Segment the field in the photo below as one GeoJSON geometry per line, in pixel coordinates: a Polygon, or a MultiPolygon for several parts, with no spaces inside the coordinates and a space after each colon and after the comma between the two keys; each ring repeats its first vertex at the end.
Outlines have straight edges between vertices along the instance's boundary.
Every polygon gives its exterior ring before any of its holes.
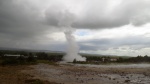
{"type": "Polygon", "coordinates": [[[150,66],[142,67],[133,67],[135,68],[129,67],[94,67],[82,66],[66,64],[60,64],[59,66],[44,64],[39,64],[37,65],[33,65],[29,67],[33,68],[29,70],[25,70],[22,72],[32,75],[36,79],[46,80],[52,82],[56,82],[60,84],[150,84],[150,66]]]}
{"type": "Polygon", "coordinates": [[[27,74],[22,72],[22,70],[29,70],[33,69],[27,66],[29,65],[22,65],[14,66],[10,66],[6,65],[8,66],[0,66],[0,84],[56,84],[58,83],[50,82],[38,79],[35,79],[33,75],[27,74]]]}
{"type": "Polygon", "coordinates": [[[75,61],[67,63],[62,62],[62,57],[65,55],[61,53],[58,54],[54,53],[34,52],[29,52],[5,51],[1,51],[0,64],[0,84],[150,84],[150,57],[148,56],[127,57],[106,56],[97,56],[91,55],[93,56],[86,55],[82,55],[87,58],[85,62],[81,61],[75,61]],[[8,57],[4,55],[8,53],[13,55],[18,54],[23,55],[19,57],[8,57]],[[115,59],[117,61],[111,61],[111,59],[115,59]]]}
{"type": "Polygon", "coordinates": [[[18,65],[10,66],[8,65],[4,66],[0,66],[0,83],[3,84],[150,84],[150,66],[149,64],[145,64],[123,65],[116,65],[118,64],[112,65],[95,65],[69,64],[59,64],[44,62],[40,62],[42,63],[31,65],[18,65]]]}

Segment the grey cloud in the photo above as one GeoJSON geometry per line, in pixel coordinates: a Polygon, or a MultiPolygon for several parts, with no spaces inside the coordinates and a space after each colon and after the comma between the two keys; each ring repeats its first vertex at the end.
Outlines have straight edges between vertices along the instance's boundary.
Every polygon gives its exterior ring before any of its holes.
{"type": "Polygon", "coordinates": [[[66,51],[67,47],[66,48],[66,44],[62,43],[57,42],[59,43],[57,45],[57,43],[47,47],[47,49],[49,49],[55,51],[66,51]]]}
{"type": "Polygon", "coordinates": [[[58,27],[66,27],[71,26],[75,18],[75,15],[68,10],[66,9],[62,6],[53,5],[51,6],[46,10],[45,15],[46,22],[49,26],[50,25],[58,27]]]}
{"type": "Polygon", "coordinates": [[[113,11],[108,12],[109,9],[108,4],[109,0],[102,1],[98,0],[92,0],[94,1],[88,0],[86,2],[87,4],[83,6],[84,11],[79,12],[81,13],[80,16],[79,16],[69,11],[69,8],[68,8],[61,4],[58,4],[54,5],[50,4],[50,6],[45,12],[45,17],[39,17],[41,13],[40,10],[37,9],[30,6],[31,5],[26,4],[22,1],[19,2],[21,3],[17,3],[17,0],[10,0],[12,1],[6,0],[1,0],[0,11],[0,25],[1,27],[0,32],[4,32],[15,29],[17,30],[20,29],[29,29],[32,27],[37,29],[39,28],[38,26],[42,27],[43,28],[49,24],[49,26],[53,26],[60,27],[60,25],[68,25],[72,24],[72,27],[77,28],[111,28],[126,25],[130,23],[137,26],[145,24],[149,22],[150,20],[150,12],[149,14],[150,6],[150,2],[147,0],[129,0],[131,1],[121,0],[123,1],[112,10],[113,11]],[[68,20],[62,21],[61,19],[65,17],[68,20]],[[46,22],[45,23],[45,24],[42,23],[46,22]]]}
{"type": "Polygon", "coordinates": [[[105,45],[95,45],[97,44],[89,45],[79,44],[80,48],[80,50],[88,51],[92,51],[103,50],[107,50],[109,47],[105,45]]]}
{"type": "MultiPolygon", "coordinates": [[[[83,11],[79,12],[79,16],[72,12],[68,10],[71,10],[61,4],[57,4],[54,7],[51,3],[49,8],[47,9],[42,10],[25,3],[23,3],[27,0],[0,0],[0,38],[1,38],[0,42],[0,46],[11,46],[15,44],[17,48],[19,44],[20,45],[23,44],[24,46],[28,45],[32,45],[32,43],[36,43],[37,39],[35,38],[40,37],[42,38],[46,31],[53,32],[53,29],[56,28],[58,29],[61,26],[67,26],[72,24],[72,27],[77,28],[88,28],[92,29],[97,28],[111,28],[126,25],[131,23],[132,24],[136,26],[139,26],[144,24],[149,23],[150,19],[150,1],[146,0],[122,0],[122,2],[112,10],[113,11],[108,12],[109,7],[108,2],[111,0],[90,0],[84,1],[88,4],[84,5],[83,6],[83,11]],[[43,15],[43,17],[41,11],[43,11],[46,10],[43,15]],[[66,18],[65,22],[61,19],[63,19],[66,18]],[[27,41],[31,42],[31,44],[27,42],[27,41]],[[27,43],[22,43],[25,42],[27,43]]],[[[128,45],[132,46],[137,45],[142,45],[136,48],[137,49],[143,47],[143,45],[149,46],[149,38],[143,37],[129,37],[131,38],[113,39],[102,39],[98,40],[93,39],[93,41],[80,42],[81,48],[82,49],[89,49],[93,50],[102,49],[107,49],[111,46],[113,47],[117,47],[121,45],[128,45]],[[93,44],[93,45],[86,46],[88,45],[82,45],[85,43],[89,43],[93,44]]],[[[30,0],[27,1],[30,3],[30,0]]],[[[55,0],[52,1],[55,2],[55,0]]]]}
{"type": "Polygon", "coordinates": [[[35,18],[37,16],[32,14],[34,10],[32,10],[26,7],[22,6],[23,4],[24,3],[20,4],[18,4],[14,1],[16,0],[10,0],[12,1],[7,0],[3,0],[1,1],[2,5],[0,5],[0,12],[1,10],[0,16],[1,20],[0,21],[1,25],[0,23],[1,26],[6,28],[9,27],[25,27],[29,25],[30,23],[30,25],[36,21],[35,18]]]}
{"type": "Polygon", "coordinates": [[[24,7],[20,5],[22,4],[17,4],[16,5],[15,0],[10,0],[12,1],[8,0],[3,0],[1,1],[2,5],[0,5],[0,32],[7,32],[7,31],[9,32],[23,29],[24,30],[28,30],[29,28],[29,31],[31,27],[35,25],[32,25],[36,23],[35,22],[33,15],[30,13],[33,12],[28,10],[24,7]]]}
{"type": "Polygon", "coordinates": [[[82,50],[93,50],[91,51],[100,50],[108,50],[109,48],[118,49],[118,48],[123,46],[127,46],[134,50],[141,50],[139,49],[150,47],[150,38],[141,36],[134,36],[130,37],[121,38],[115,39],[117,38],[113,39],[94,39],[86,41],[83,41],[79,42],[80,48],[82,50]],[[91,44],[89,45],[84,45],[86,44],[91,44]]]}
{"type": "Polygon", "coordinates": [[[110,47],[111,41],[112,43],[111,39],[93,39],[91,40],[85,41],[81,41],[79,42],[80,50],[90,50],[94,51],[101,50],[106,50],[110,47]]]}
{"type": "Polygon", "coordinates": [[[41,21],[41,19],[38,14],[39,11],[36,9],[34,9],[27,4],[24,3],[18,0],[0,0],[0,33],[0,38],[1,38],[0,42],[0,46],[4,46],[11,47],[15,46],[16,47],[21,47],[21,44],[24,45],[23,47],[30,45],[30,46],[33,45],[32,41],[37,41],[36,37],[40,37],[42,38],[45,31],[49,30],[50,26],[44,25],[41,21]]]}
{"type": "MultiPolygon", "coordinates": [[[[150,11],[149,13],[150,7],[150,1],[146,0],[132,0],[128,1],[126,0],[122,0],[122,2],[111,10],[110,11],[109,2],[112,0],[107,0],[103,1],[99,0],[87,0],[86,3],[86,5],[83,5],[83,9],[84,9],[80,14],[79,16],[73,13],[71,13],[68,8],[62,5],[61,6],[57,4],[58,5],[53,6],[53,5],[48,8],[45,13],[45,15],[46,23],[50,24],[48,25],[59,26],[60,19],[63,17],[73,17],[75,20],[69,24],[73,25],[72,26],[72,27],[77,28],[112,28],[126,25],[131,23],[132,24],[136,26],[139,26],[150,22],[150,11]],[[70,12],[64,12],[65,10],[69,11],[70,12]]],[[[65,21],[61,21],[64,22],[66,22],[65,21]]],[[[67,21],[69,20],[65,20],[67,21]]]]}
{"type": "Polygon", "coordinates": [[[132,0],[128,1],[126,0],[122,0],[122,2],[111,10],[110,12],[110,9],[109,4],[110,0],[100,1],[102,0],[89,0],[85,1],[86,5],[83,5],[83,11],[79,12],[79,15],[77,15],[69,11],[69,7],[68,9],[65,5],[60,4],[60,3],[55,5],[51,4],[50,3],[50,7],[47,9],[45,9],[45,17],[39,17],[41,13],[41,9],[36,8],[24,3],[24,0],[17,3],[17,0],[10,0],[12,1],[6,0],[1,0],[0,11],[0,19],[1,31],[7,31],[7,28],[11,28],[15,27],[20,28],[24,27],[28,29],[32,27],[33,26],[38,25],[42,26],[46,24],[49,24],[49,26],[54,26],[58,27],[63,24],[64,25],[65,24],[69,25],[72,24],[72,27],[77,28],[110,28],[117,27],[125,25],[130,24],[130,23],[136,26],[142,25],[148,23],[150,20],[150,11],[149,13],[150,7],[150,2],[147,0],[132,0]],[[68,20],[62,21],[61,18],[63,18],[65,17],[68,20]],[[42,23],[46,22],[45,23],[45,24],[42,23]],[[62,24],[59,23],[61,22],[62,24]],[[73,23],[72,21],[73,19],[73,23]]]}
{"type": "Polygon", "coordinates": [[[132,0],[126,1],[128,0],[122,0],[121,4],[115,7],[112,12],[108,13],[107,12],[107,4],[106,4],[108,0],[105,1],[101,3],[101,1],[97,0],[93,0],[96,2],[93,4],[90,5],[92,6],[87,7],[87,11],[85,12],[85,16],[80,19],[79,20],[78,22],[74,23],[74,27],[91,28],[110,28],[117,27],[125,25],[130,24],[130,23],[136,26],[139,26],[148,23],[150,20],[150,12],[149,14],[150,6],[150,1],[142,0],[132,0]]]}

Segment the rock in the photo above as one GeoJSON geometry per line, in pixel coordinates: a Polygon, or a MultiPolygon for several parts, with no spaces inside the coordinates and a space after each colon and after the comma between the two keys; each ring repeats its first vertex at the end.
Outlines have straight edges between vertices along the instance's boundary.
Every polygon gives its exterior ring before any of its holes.
{"type": "Polygon", "coordinates": [[[125,83],[129,83],[131,81],[129,80],[125,80],[125,83]]]}

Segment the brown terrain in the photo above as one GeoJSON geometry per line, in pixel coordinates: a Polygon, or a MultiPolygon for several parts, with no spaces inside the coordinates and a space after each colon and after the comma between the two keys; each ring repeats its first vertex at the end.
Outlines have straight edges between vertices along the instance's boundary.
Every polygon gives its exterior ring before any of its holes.
{"type": "Polygon", "coordinates": [[[123,68],[109,67],[97,67],[79,66],[65,64],[55,65],[42,64],[38,64],[36,65],[27,65],[9,66],[0,66],[0,84],[150,84],[150,67],[138,67],[134,68],[130,67],[123,68]]]}
{"type": "Polygon", "coordinates": [[[19,65],[17,66],[0,66],[0,84],[57,84],[57,83],[45,81],[46,80],[35,79],[34,76],[26,73],[22,73],[22,70],[28,70],[26,71],[33,69],[27,66],[29,65],[19,65]]]}
{"type": "Polygon", "coordinates": [[[60,84],[150,84],[150,67],[138,67],[134,68],[130,67],[123,68],[114,67],[116,68],[110,67],[91,67],[68,65],[62,65],[56,66],[45,64],[37,64],[39,65],[29,66],[34,69],[26,70],[22,71],[24,72],[34,76],[35,79],[39,79],[44,80],[56,82],[60,84]]]}

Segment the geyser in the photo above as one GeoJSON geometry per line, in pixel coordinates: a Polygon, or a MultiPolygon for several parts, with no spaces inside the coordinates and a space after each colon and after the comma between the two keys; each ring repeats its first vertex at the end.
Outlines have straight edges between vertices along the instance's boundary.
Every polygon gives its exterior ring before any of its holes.
{"type": "Polygon", "coordinates": [[[64,32],[67,42],[67,50],[66,54],[63,58],[64,61],[69,62],[73,62],[74,58],[75,59],[78,61],[86,61],[86,58],[81,56],[78,54],[79,50],[79,48],[75,40],[75,38],[72,34],[73,31],[75,31],[71,26],[72,23],[74,22],[75,16],[74,14],[67,10],[63,10],[65,11],[61,11],[60,15],[61,13],[58,25],[66,30],[64,32]]]}
{"type": "Polygon", "coordinates": [[[79,46],[77,44],[75,40],[75,38],[72,34],[72,31],[69,30],[64,32],[67,42],[68,46],[67,44],[67,52],[63,59],[64,61],[71,62],[75,59],[78,61],[86,61],[86,58],[81,56],[78,54],[79,50],[79,46]]]}
{"type": "Polygon", "coordinates": [[[65,9],[61,10],[57,9],[57,10],[53,8],[58,8],[54,6],[55,7],[51,7],[49,12],[47,9],[46,16],[48,23],[52,25],[63,29],[64,31],[65,36],[67,41],[67,50],[66,54],[63,58],[64,61],[69,62],[73,62],[74,58],[75,59],[78,61],[86,61],[86,58],[83,57],[78,54],[79,50],[79,48],[75,40],[75,38],[72,34],[72,32],[76,31],[71,27],[71,26],[74,21],[75,21],[75,16],[73,12],[72,14],[69,10],[65,9]],[[54,17],[51,17],[52,16],[54,17]],[[55,18],[56,17],[58,18],[55,18]]]}

